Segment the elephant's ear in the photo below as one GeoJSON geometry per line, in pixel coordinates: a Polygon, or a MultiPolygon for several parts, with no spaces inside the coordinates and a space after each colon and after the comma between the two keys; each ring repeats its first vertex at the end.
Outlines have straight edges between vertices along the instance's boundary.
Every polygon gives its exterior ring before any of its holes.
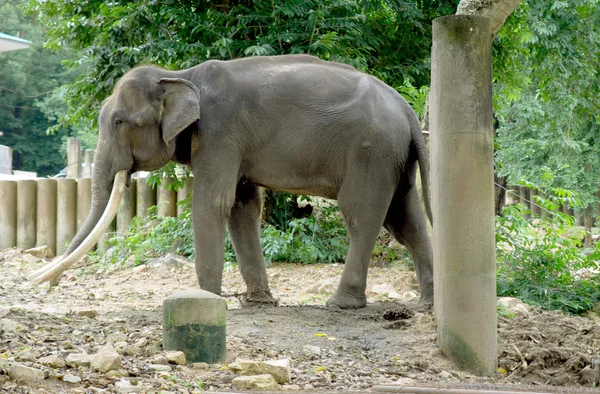
{"type": "Polygon", "coordinates": [[[165,94],[163,98],[161,119],[162,133],[163,140],[168,143],[187,127],[198,120],[200,116],[199,92],[196,86],[187,80],[178,78],[164,78],[159,81],[165,90],[165,94]]]}

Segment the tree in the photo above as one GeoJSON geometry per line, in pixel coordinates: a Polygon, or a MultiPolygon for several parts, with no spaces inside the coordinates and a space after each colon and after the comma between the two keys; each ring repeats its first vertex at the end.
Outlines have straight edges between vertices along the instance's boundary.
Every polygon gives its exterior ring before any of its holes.
{"type": "MultiPolygon", "coordinates": [[[[427,89],[420,89],[429,82],[430,31],[431,19],[454,11],[457,1],[428,2],[343,0],[274,2],[264,0],[248,1],[206,1],[194,6],[186,2],[171,0],[160,2],[146,0],[134,3],[120,2],[51,0],[41,3],[30,1],[30,12],[40,16],[51,26],[48,47],[57,49],[72,45],[79,57],[70,64],[84,69],[81,76],[67,87],[70,109],[59,121],[63,125],[94,122],[101,102],[109,95],[119,77],[132,67],[141,63],[152,63],[170,69],[187,68],[209,59],[225,60],[247,56],[309,53],[325,59],[346,63],[377,76],[400,91],[418,111],[423,108],[427,89]]],[[[267,192],[267,215],[270,221],[285,228],[286,219],[304,214],[297,204],[296,197],[288,194],[267,192]]]]}
{"type": "Polygon", "coordinates": [[[57,49],[72,46],[78,55],[70,64],[82,68],[83,72],[76,81],[68,86],[70,112],[61,118],[61,122],[67,125],[73,122],[93,120],[103,99],[108,96],[119,77],[132,67],[141,63],[152,63],[170,69],[190,67],[208,59],[226,60],[245,56],[308,53],[327,59],[347,63],[377,76],[397,89],[428,85],[431,20],[439,16],[452,13],[459,2],[452,0],[430,2],[343,0],[314,0],[277,2],[262,0],[220,1],[205,1],[192,6],[187,2],[172,0],[158,2],[147,0],[136,2],[117,1],[108,3],[98,0],[53,0],[38,2],[31,0],[29,12],[40,17],[50,26],[48,48],[57,49]]]}
{"type": "Polygon", "coordinates": [[[597,27],[600,22],[600,5],[596,2],[581,0],[567,0],[548,3],[526,1],[510,25],[512,36],[506,35],[499,37],[500,44],[512,47],[519,45],[511,59],[506,59],[505,68],[512,67],[512,88],[504,81],[498,81],[498,90],[507,93],[499,101],[500,129],[498,135],[497,167],[502,175],[507,175],[512,184],[524,179],[537,185],[550,195],[554,188],[564,188],[576,191],[584,207],[595,204],[594,193],[600,189],[600,155],[600,132],[599,128],[600,96],[599,72],[600,68],[600,32],[597,27]]]}
{"type": "Polygon", "coordinates": [[[0,143],[9,146],[13,149],[13,169],[34,171],[43,176],[57,174],[65,165],[65,151],[62,147],[64,137],[73,132],[64,129],[55,135],[47,135],[46,130],[54,124],[53,117],[48,111],[53,107],[57,110],[62,107],[64,113],[64,105],[57,101],[56,90],[61,84],[72,80],[72,71],[67,70],[60,64],[66,55],[65,49],[57,52],[42,49],[42,44],[46,39],[41,28],[34,18],[26,16],[20,9],[26,5],[26,0],[12,0],[3,3],[0,7],[0,30],[12,34],[26,33],[26,38],[34,42],[31,49],[0,53],[0,68],[8,71],[0,74],[0,128],[3,132],[0,143]]]}

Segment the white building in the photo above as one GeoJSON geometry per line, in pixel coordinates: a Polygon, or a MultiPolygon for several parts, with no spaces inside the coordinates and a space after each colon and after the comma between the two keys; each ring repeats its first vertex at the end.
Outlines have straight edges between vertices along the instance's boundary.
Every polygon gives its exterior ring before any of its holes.
{"type": "Polygon", "coordinates": [[[25,49],[29,47],[33,42],[16,37],[5,34],[0,32],[0,52],[10,51],[14,50],[25,49]]]}

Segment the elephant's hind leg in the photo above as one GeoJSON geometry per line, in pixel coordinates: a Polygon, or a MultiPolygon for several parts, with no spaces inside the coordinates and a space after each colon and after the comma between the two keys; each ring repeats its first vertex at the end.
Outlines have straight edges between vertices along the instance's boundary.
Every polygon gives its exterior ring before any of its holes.
{"type": "Polygon", "coordinates": [[[418,194],[417,189],[413,184],[408,191],[399,189],[393,199],[386,217],[384,225],[387,230],[401,243],[406,246],[410,253],[414,262],[416,274],[420,284],[421,296],[419,305],[425,306],[433,303],[433,268],[432,249],[427,230],[426,220],[418,194]]]}
{"type": "Polygon", "coordinates": [[[350,236],[350,246],[340,283],[335,293],[327,302],[327,306],[342,309],[364,307],[367,302],[366,295],[367,275],[373,249],[392,197],[395,186],[390,177],[381,174],[369,173],[362,173],[359,168],[350,180],[344,184],[338,196],[338,202],[350,236]]]}
{"type": "Polygon", "coordinates": [[[247,290],[243,302],[248,303],[276,303],[270,293],[263,254],[259,237],[259,219],[261,211],[261,196],[259,188],[250,184],[239,182],[236,191],[236,198],[229,217],[228,228],[242,276],[247,286],[247,290]]]}

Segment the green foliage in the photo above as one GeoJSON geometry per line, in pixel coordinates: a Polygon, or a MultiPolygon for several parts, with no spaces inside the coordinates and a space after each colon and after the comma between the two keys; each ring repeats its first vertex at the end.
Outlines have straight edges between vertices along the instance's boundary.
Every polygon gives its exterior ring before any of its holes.
{"type": "Polygon", "coordinates": [[[308,211],[299,207],[298,200],[309,203],[312,201],[310,197],[301,195],[295,195],[290,193],[265,190],[264,192],[265,196],[264,200],[263,213],[264,219],[270,224],[283,231],[287,230],[291,220],[302,217],[309,215],[311,211],[308,211]]]}
{"type": "MultiPolygon", "coordinates": [[[[343,261],[348,249],[349,239],[337,207],[333,205],[322,208],[316,216],[291,220],[285,230],[281,230],[272,225],[265,223],[261,230],[261,241],[267,265],[273,261],[295,262],[308,264],[319,262],[331,263],[343,261]]],[[[194,259],[193,230],[191,212],[188,208],[177,218],[157,216],[155,207],[149,211],[146,219],[134,218],[125,235],[115,235],[108,241],[111,248],[100,259],[105,263],[122,265],[129,263],[136,265],[142,264],[151,258],[158,257],[169,252],[175,253],[194,259]]],[[[228,233],[225,242],[225,260],[228,265],[236,262],[235,254],[228,233]]]]}
{"type": "Polygon", "coordinates": [[[187,210],[177,218],[169,217],[158,217],[156,207],[152,207],[148,212],[148,217],[143,219],[138,217],[134,218],[125,234],[121,236],[116,234],[108,240],[110,246],[109,250],[101,257],[101,262],[124,265],[128,263],[139,265],[152,258],[158,257],[170,252],[193,258],[194,254],[193,231],[191,216],[191,211],[187,210]]]}
{"type": "Polygon", "coordinates": [[[394,86],[397,91],[404,97],[411,106],[416,113],[419,118],[421,118],[423,114],[426,102],[427,96],[430,90],[428,86],[423,86],[419,88],[416,87],[411,84],[410,80],[406,79],[403,81],[403,85],[399,86],[394,86]]]}
{"type": "Polygon", "coordinates": [[[555,187],[555,176],[553,171],[545,167],[539,169],[541,174],[540,178],[542,183],[533,183],[525,179],[521,179],[517,182],[518,184],[534,190],[539,191],[543,194],[552,197],[548,198],[544,198],[543,196],[535,196],[533,202],[551,212],[555,212],[560,208],[558,207],[566,204],[569,208],[581,208],[582,204],[581,200],[575,191],[559,187],[555,187]]]}
{"type": "MultiPolygon", "coordinates": [[[[574,228],[572,218],[554,210],[549,218],[532,220],[525,217],[530,213],[522,204],[505,208],[502,216],[498,216],[496,221],[497,269],[497,292],[499,296],[512,296],[547,310],[558,309],[571,313],[581,313],[596,306],[600,300],[600,275],[596,272],[600,255],[600,245],[591,255],[581,248],[582,232],[574,228]]],[[[545,204],[546,209],[553,207],[549,204],[545,204]]]]}
{"type": "Polygon", "coordinates": [[[33,42],[31,48],[0,53],[0,69],[4,70],[0,75],[0,130],[3,134],[0,138],[0,144],[10,146],[13,150],[13,168],[17,170],[34,171],[40,176],[55,175],[66,165],[66,149],[62,149],[66,137],[75,135],[77,131],[69,129],[60,130],[56,135],[47,135],[46,130],[54,124],[56,117],[56,110],[61,107],[67,109],[62,103],[58,87],[62,84],[71,82],[76,74],[62,66],[63,59],[69,56],[68,48],[55,52],[42,48],[42,43],[46,40],[43,27],[31,17],[24,15],[20,8],[26,5],[27,0],[11,0],[2,2],[0,6],[0,31],[14,35],[24,32],[24,38],[33,42]]]}
{"type": "Polygon", "coordinates": [[[191,175],[189,167],[185,165],[181,165],[174,162],[170,162],[158,170],[152,171],[147,178],[148,183],[151,187],[155,188],[159,187],[164,179],[168,177],[171,181],[167,184],[167,189],[170,190],[176,191],[184,187],[186,181],[191,175]]]}
{"type": "Polygon", "coordinates": [[[283,230],[271,225],[265,225],[261,231],[261,241],[264,251],[266,261],[300,262],[308,264],[319,262],[326,263],[343,262],[348,251],[349,239],[340,214],[337,205],[322,207],[316,216],[291,220],[287,225],[287,229],[283,230]]]}
{"type": "Polygon", "coordinates": [[[499,148],[496,153],[496,166],[501,176],[508,176],[510,183],[525,177],[539,184],[548,168],[554,172],[554,186],[577,192],[584,208],[598,202],[593,195],[600,187],[600,179],[597,175],[600,171],[600,83],[600,31],[597,27],[600,23],[600,2],[584,0],[569,0],[558,2],[535,2],[526,0],[509,19],[497,38],[494,64],[495,74],[504,78],[495,80],[495,107],[500,123],[496,141],[499,148]]]}
{"type": "Polygon", "coordinates": [[[63,124],[94,121],[101,102],[111,91],[119,77],[132,67],[142,63],[152,63],[170,69],[188,68],[209,59],[225,60],[247,56],[307,53],[324,59],[346,63],[377,76],[392,86],[404,86],[404,80],[419,88],[428,84],[431,37],[431,21],[437,17],[454,13],[458,0],[418,3],[406,1],[318,0],[276,2],[265,0],[206,1],[192,4],[175,0],[160,1],[144,0],[135,2],[90,0],[50,0],[42,2],[31,0],[29,11],[39,16],[49,27],[50,38],[45,46],[55,49],[71,46],[77,51],[78,57],[68,64],[80,68],[82,73],[74,83],[68,85],[70,112],[60,119],[63,124]]]}
{"type": "Polygon", "coordinates": [[[509,319],[515,318],[516,314],[511,312],[508,310],[503,306],[499,304],[497,304],[497,314],[502,317],[509,319]]]}

